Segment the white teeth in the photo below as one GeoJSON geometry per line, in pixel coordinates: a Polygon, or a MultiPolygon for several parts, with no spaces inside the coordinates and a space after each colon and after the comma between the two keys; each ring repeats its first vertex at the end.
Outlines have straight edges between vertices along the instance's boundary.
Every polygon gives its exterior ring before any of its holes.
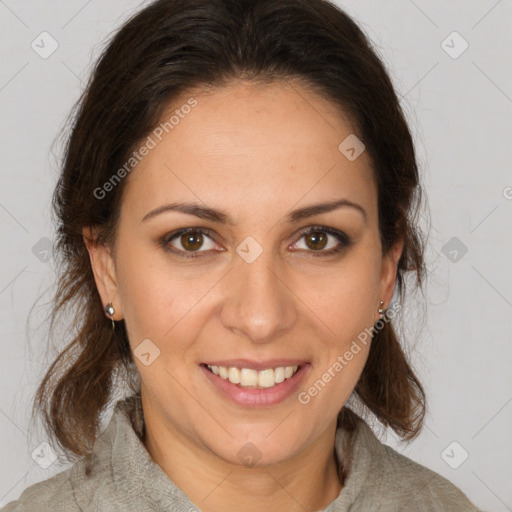
{"type": "Polygon", "coordinates": [[[238,384],[242,387],[252,387],[268,388],[280,383],[294,375],[299,366],[294,366],[278,367],[274,369],[271,368],[260,371],[246,368],[227,367],[212,365],[207,365],[215,375],[219,375],[223,379],[227,379],[234,384],[238,384]]]}
{"type": "Polygon", "coordinates": [[[240,371],[239,369],[234,367],[230,367],[228,371],[228,377],[229,381],[235,384],[241,383],[240,382],[240,371]]]}
{"type": "Polygon", "coordinates": [[[248,369],[245,368],[241,369],[241,378],[240,385],[244,387],[251,386],[257,386],[258,384],[258,371],[257,371],[253,369],[248,369]]]}
{"type": "Polygon", "coordinates": [[[274,378],[276,383],[280,383],[284,381],[285,379],[285,371],[284,367],[279,367],[274,370],[274,378]]]}
{"type": "Polygon", "coordinates": [[[284,371],[285,377],[286,378],[290,378],[296,370],[297,367],[293,367],[287,366],[289,367],[285,367],[284,371]]]}
{"type": "Polygon", "coordinates": [[[272,369],[265,369],[267,370],[260,371],[258,377],[258,385],[261,387],[267,388],[272,386],[275,385],[275,377],[274,370],[272,369]]]}

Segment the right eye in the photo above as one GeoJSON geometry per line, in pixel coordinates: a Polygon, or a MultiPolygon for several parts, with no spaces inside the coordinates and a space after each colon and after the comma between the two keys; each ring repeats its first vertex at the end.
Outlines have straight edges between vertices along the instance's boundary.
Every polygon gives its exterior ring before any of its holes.
{"type": "Polygon", "coordinates": [[[199,256],[199,253],[214,250],[216,245],[210,235],[211,231],[204,228],[183,228],[166,235],[162,240],[162,244],[165,248],[173,253],[186,258],[195,257],[199,256]],[[206,242],[206,248],[204,247],[206,242]],[[208,245],[208,240],[210,241],[208,245]]]}

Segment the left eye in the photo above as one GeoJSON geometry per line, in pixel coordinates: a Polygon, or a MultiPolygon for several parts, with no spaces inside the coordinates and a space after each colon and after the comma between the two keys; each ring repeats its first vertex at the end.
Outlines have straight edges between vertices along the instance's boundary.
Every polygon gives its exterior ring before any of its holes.
{"type": "Polygon", "coordinates": [[[301,240],[305,244],[296,248],[303,250],[320,253],[330,253],[337,252],[349,244],[349,238],[342,232],[331,228],[323,227],[312,227],[302,234],[297,245],[301,240]]]}

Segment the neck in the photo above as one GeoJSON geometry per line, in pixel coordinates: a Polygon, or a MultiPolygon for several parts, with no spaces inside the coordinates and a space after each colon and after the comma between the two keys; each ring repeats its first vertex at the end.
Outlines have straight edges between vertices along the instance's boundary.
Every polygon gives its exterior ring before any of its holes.
{"type": "Polygon", "coordinates": [[[338,496],[342,487],[338,475],[334,444],[336,424],[332,424],[324,433],[307,448],[287,461],[269,466],[259,466],[249,467],[233,464],[218,457],[206,448],[200,446],[171,428],[162,430],[153,425],[152,421],[146,421],[144,443],[152,458],[178,487],[188,496],[190,500],[204,512],[215,512],[221,510],[225,512],[258,512],[265,508],[268,512],[286,510],[292,512],[317,511],[322,510],[338,496]]]}

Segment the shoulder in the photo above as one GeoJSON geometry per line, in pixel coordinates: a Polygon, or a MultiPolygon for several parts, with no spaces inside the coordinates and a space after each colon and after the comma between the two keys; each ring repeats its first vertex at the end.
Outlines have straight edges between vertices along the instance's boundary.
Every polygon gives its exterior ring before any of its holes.
{"type": "Polygon", "coordinates": [[[18,499],[7,504],[0,512],[76,512],[88,510],[108,510],[112,512],[126,512],[130,510],[148,509],[147,499],[152,500],[143,495],[144,484],[140,482],[141,475],[148,475],[152,483],[158,481],[163,488],[166,482],[163,471],[153,462],[139,439],[142,411],[135,397],[130,397],[117,403],[106,429],[99,436],[94,444],[92,453],[84,456],[68,468],[46,480],[32,485],[23,491],[18,499]]]}
{"type": "Polygon", "coordinates": [[[394,495],[394,501],[402,506],[404,510],[416,511],[420,512],[434,510],[445,511],[478,512],[478,510],[461,490],[447,479],[439,474],[399,453],[388,445],[382,445],[385,453],[383,457],[383,468],[386,476],[382,479],[382,484],[390,490],[389,495],[394,495]]]}
{"type": "Polygon", "coordinates": [[[66,469],[45,480],[32,485],[25,489],[17,500],[7,504],[0,512],[34,512],[38,511],[59,512],[79,512],[101,497],[112,497],[114,484],[112,477],[112,446],[117,438],[126,432],[128,423],[120,421],[122,408],[116,406],[116,411],[107,427],[94,444],[93,452],[79,459],[66,469]]]}
{"type": "MultiPolygon", "coordinates": [[[[30,486],[23,491],[18,499],[7,504],[0,512],[79,512],[90,509],[91,504],[100,502],[109,504],[108,510],[115,511],[122,510],[122,500],[116,500],[116,486],[112,476],[114,470],[109,450],[103,447],[97,441],[96,451],[80,459],[68,468],[43,481],[37,483],[30,486]]],[[[92,510],[98,509],[96,504],[92,510]]],[[[104,442],[104,437],[99,439],[104,442]]]]}
{"type": "Polygon", "coordinates": [[[17,500],[10,502],[0,510],[0,512],[36,512],[34,511],[77,512],[80,510],[74,498],[74,492],[69,477],[69,469],[59,473],[48,479],[34,484],[25,489],[17,500]]]}
{"type": "MultiPolygon", "coordinates": [[[[359,418],[352,445],[353,451],[351,467],[348,473],[346,484],[348,493],[352,495],[353,505],[350,511],[377,510],[384,512],[398,511],[417,512],[437,511],[456,512],[479,512],[462,491],[448,480],[439,474],[401,454],[378,439],[366,422],[359,418]]],[[[344,436],[340,435],[340,443],[344,436]]]]}

